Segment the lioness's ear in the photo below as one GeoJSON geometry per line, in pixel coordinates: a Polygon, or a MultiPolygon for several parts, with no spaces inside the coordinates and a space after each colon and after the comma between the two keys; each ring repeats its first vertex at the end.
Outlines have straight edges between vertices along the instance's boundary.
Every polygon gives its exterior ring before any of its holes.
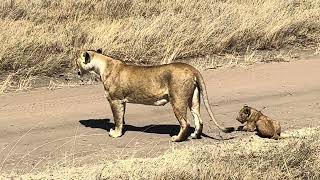
{"type": "Polygon", "coordinates": [[[102,49],[100,48],[96,50],[97,53],[102,54],[102,49]]]}
{"type": "Polygon", "coordinates": [[[90,56],[88,52],[84,52],[82,55],[85,61],[84,63],[86,64],[90,62],[90,56]]]}

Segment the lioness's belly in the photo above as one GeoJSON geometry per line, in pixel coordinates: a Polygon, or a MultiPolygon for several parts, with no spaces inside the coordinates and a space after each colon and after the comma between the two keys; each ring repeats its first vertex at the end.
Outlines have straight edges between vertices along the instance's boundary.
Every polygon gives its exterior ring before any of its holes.
{"type": "Polygon", "coordinates": [[[153,105],[157,106],[164,105],[169,102],[169,92],[170,86],[169,88],[168,77],[167,79],[165,75],[169,73],[160,73],[160,74],[152,71],[153,74],[149,74],[148,76],[149,71],[147,71],[146,74],[141,74],[141,72],[133,72],[132,71],[131,76],[125,73],[126,77],[132,77],[128,80],[130,82],[124,83],[122,84],[123,93],[128,103],[132,103],[149,105],[153,105]],[[140,73],[140,76],[134,75],[132,75],[132,73],[140,73]]]}
{"type": "Polygon", "coordinates": [[[162,106],[168,103],[169,102],[169,98],[168,94],[153,95],[149,94],[140,94],[138,95],[128,96],[126,99],[127,102],[130,103],[140,104],[149,105],[162,106]]]}

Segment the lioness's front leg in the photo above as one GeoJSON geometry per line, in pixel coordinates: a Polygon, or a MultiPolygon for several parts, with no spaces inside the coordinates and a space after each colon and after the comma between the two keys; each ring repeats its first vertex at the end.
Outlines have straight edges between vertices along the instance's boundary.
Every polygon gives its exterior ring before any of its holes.
{"type": "Polygon", "coordinates": [[[115,127],[114,129],[110,129],[109,135],[114,138],[122,136],[123,124],[124,121],[125,107],[126,104],[125,103],[118,100],[112,101],[111,99],[110,104],[114,119],[115,127]]]}

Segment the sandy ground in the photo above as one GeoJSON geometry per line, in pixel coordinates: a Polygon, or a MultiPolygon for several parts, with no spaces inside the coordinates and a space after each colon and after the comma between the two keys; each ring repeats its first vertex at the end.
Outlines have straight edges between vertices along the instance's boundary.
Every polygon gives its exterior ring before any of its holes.
{"type": "MultiPolygon", "coordinates": [[[[206,136],[199,140],[191,140],[180,143],[170,143],[170,136],[178,132],[179,127],[169,104],[163,107],[128,104],[126,118],[125,134],[120,138],[114,139],[108,136],[108,131],[113,125],[112,113],[104,96],[102,84],[54,90],[40,89],[24,93],[12,93],[0,96],[0,172],[24,173],[40,171],[44,169],[62,166],[77,166],[92,163],[97,164],[107,160],[131,157],[155,157],[161,154],[166,150],[176,148],[185,148],[189,145],[214,143],[223,139],[240,138],[248,135],[246,133],[236,132],[225,134],[219,131],[214,125],[209,123],[207,112],[202,108],[202,117],[205,123],[204,132],[206,136]]],[[[234,119],[242,106],[246,104],[263,110],[264,114],[280,121],[284,130],[320,126],[320,57],[307,60],[301,60],[288,63],[280,63],[260,64],[244,67],[229,68],[203,72],[207,84],[209,99],[218,122],[225,126],[236,126],[240,124],[234,119]]]]}

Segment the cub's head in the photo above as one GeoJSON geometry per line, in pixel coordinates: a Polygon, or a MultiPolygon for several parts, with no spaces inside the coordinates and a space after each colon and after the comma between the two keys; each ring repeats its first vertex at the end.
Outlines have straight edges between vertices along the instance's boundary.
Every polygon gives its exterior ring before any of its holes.
{"type": "Polygon", "coordinates": [[[240,111],[237,118],[235,119],[237,120],[241,123],[243,124],[244,123],[247,121],[248,121],[249,117],[251,113],[251,107],[250,107],[246,105],[240,110],[240,111]]]}
{"type": "Polygon", "coordinates": [[[97,53],[102,54],[102,50],[100,49],[97,50],[90,50],[84,51],[80,53],[80,57],[76,59],[76,64],[75,64],[78,76],[81,76],[93,70],[93,66],[91,63],[90,65],[91,59],[94,53],[97,53]]]}

